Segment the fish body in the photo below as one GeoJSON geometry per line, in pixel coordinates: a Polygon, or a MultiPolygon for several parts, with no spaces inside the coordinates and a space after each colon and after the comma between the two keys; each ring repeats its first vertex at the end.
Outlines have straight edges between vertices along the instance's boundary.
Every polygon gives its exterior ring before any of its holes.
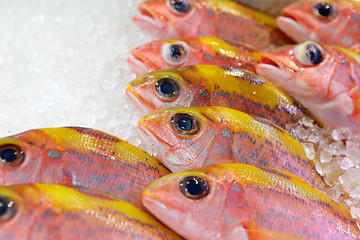
{"type": "Polygon", "coordinates": [[[261,56],[261,52],[256,50],[251,47],[244,44],[233,45],[221,39],[212,37],[196,37],[196,38],[161,40],[153,41],[133,49],[131,53],[132,55],[127,61],[132,72],[139,76],[151,71],[159,70],[174,67],[199,64],[206,65],[218,65],[232,67],[236,67],[240,69],[245,69],[254,72],[255,70],[255,64],[260,62],[261,56]]]}
{"type": "Polygon", "coordinates": [[[149,32],[159,38],[177,38],[204,37],[211,36],[235,42],[242,42],[251,45],[260,50],[268,49],[292,43],[287,36],[280,31],[276,24],[275,19],[271,16],[241,4],[226,0],[219,1],[215,0],[194,0],[190,1],[186,0],[180,1],[154,0],[150,0],[140,3],[139,8],[141,15],[133,17],[134,22],[142,29],[149,32]]]}
{"type": "Polygon", "coordinates": [[[139,208],[143,208],[140,199],[142,190],[152,182],[160,177],[170,173],[161,163],[140,149],[114,136],[93,129],[77,127],[66,127],[64,128],[48,128],[31,130],[12,136],[0,139],[0,184],[5,185],[35,182],[53,184],[61,184],[73,186],[80,186],[95,189],[110,194],[134,204],[139,208]]]}
{"type": "Polygon", "coordinates": [[[218,106],[228,107],[265,118],[284,128],[288,123],[295,123],[305,115],[303,108],[282,90],[274,86],[269,82],[253,73],[248,71],[242,71],[237,68],[232,68],[209,65],[198,65],[194,66],[186,66],[152,72],[139,77],[128,84],[126,93],[131,100],[142,110],[148,112],[163,109],[177,107],[218,106]],[[171,93],[164,94],[163,86],[173,87],[171,93]]]}
{"type": "Polygon", "coordinates": [[[149,211],[165,224],[187,239],[244,239],[248,240],[263,239],[359,239],[360,231],[349,210],[320,191],[312,187],[302,180],[288,173],[267,167],[259,168],[244,164],[217,164],[183,172],[170,174],[156,181],[144,191],[142,201],[149,211]]]}
{"type": "Polygon", "coordinates": [[[320,186],[323,182],[321,176],[316,172],[314,164],[315,159],[311,160],[307,157],[301,144],[282,128],[264,119],[251,116],[242,112],[228,108],[211,106],[213,107],[181,108],[166,109],[158,111],[140,119],[138,127],[145,139],[144,143],[149,145],[157,150],[157,158],[165,164],[171,171],[176,172],[218,163],[244,163],[259,166],[268,166],[280,169],[294,174],[304,179],[311,184],[320,186]]]}
{"type": "Polygon", "coordinates": [[[95,191],[82,188],[71,188],[60,185],[50,185],[49,184],[31,184],[4,186],[0,186],[0,202],[1,208],[0,219],[0,240],[31,240],[92,239],[181,239],[175,233],[168,229],[156,220],[149,214],[137,208],[129,203],[95,191]]]}
{"type": "Polygon", "coordinates": [[[360,2],[345,0],[319,0],[315,1],[304,1],[292,4],[286,7],[281,11],[283,16],[277,17],[277,22],[281,30],[298,43],[300,43],[311,40],[321,44],[342,46],[346,48],[351,48],[358,49],[360,46],[360,2]]]}
{"type": "Polygon", "coordinates": [[[256,66],[257,73],[270,81],[275,85],[283,89],[297,100],[314,115],[319,122],[332,128],[336,128],[347,127],[354,132],[360,133],[360,92],[359,88],[360,78],[360,55],[347,49],[335,46],[322,46],[310,41],[308,41],[300,45],[284,47],[275,51],[264,53],[262,59],[262,63],[256,66]]]}

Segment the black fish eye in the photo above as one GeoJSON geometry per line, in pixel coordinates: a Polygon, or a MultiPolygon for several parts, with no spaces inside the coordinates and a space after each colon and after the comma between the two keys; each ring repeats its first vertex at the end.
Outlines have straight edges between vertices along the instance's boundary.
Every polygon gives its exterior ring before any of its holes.
{"type": "Polygon", "coordinates": [[[22,149],[15,145],[9,144],[10,145],[5,145],[0,147],[0,166],[11,167],[21,164],[24,159],[24,153],[22,150],[22,149]]]}
{"type": "Polygon", "coordinates": [[[176,99],[179,94],[180,90],[180,87],[177,81],[171,78],[164,77],[166,78],[162,78],[155,83],[155,89],[157,93],[160,98],[166,101],[172,101],[176,99]]]}
{"type": "Polygon", "coordinates": [[[199,122],[196,117],[186,113],[180,113],[172,116],[171,121],[172,126],[177,133],[184,135],[193,135],[198,132],[200,128],[199,125],[200,125],[199,122]]]}
{"type": "Polygon", "coordinates": [[[165,61],[169,64],[174,66],[178,66],[184,63],[185,63],[188,58],[189,54],[190,51],[188,46],[185,42],[179,41],[171,43],[165,43],[162,48],[162,55],[165,61]]]}
{"type": "Polygon", "coordinates": [[[190,10],[190,4],[188,0],[168,0],[168,5],[169,5],[171,10],[176,13],[180,14],[184,14],[189,12],[190,10]]]}
{"type": "Polygon", "coordinates": [[[183,178],[180,182],[180,189],[183,194],[187,197],[191,199],[199,199],[204,197],[208,195],[209,191],[209,185],[206,180],[198,176],[188,176],[183,178]]]}
{"type": "Polygon", "coordinates": [[[11,200],[5,197],[1,197],[0,195],[0,223],[5,221],[9,219],[14,216],[14,215],[16,211],[15,205],[14,201],[11,200]]]}
{"type": "Polygon", "coordinates": [[[318,3],[313,6],[313,11],[315,15],[315,16],[323,18],[329,18],[334,16],[335,12],[335,10],[333,6],[327,3],[318,3]]]}
{"type": "Polygon", "coordinates": [[[323,59],[323,55],[321,51],[321,49],[319,49],[317,45],[311,43],[306,46],[306,53],[305,51],[306,56],[311,63],[315,65],[321,63],[323,59]]]}

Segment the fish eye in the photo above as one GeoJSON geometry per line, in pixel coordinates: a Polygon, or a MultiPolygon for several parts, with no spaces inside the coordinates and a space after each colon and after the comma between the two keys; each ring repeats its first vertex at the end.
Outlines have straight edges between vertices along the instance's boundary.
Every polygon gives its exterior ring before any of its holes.
{"type": "Polygon", "coordinates": [[[335,17],[335,12],[336,14],[335,8],[331,5],[327,3],[321,2],[323,3],[318,3],[314,4],[313,8],[313,12],[316,17],[319,17],[325,19],[329,19],[335,17]]]}
{"type": "Polygon", "coordinates": [[[155,83],[155,88],[158,95],[162,100],[168,101],[172,101],[176,99],[180,92],[180,87],[177,81],[171,78],[165,77],[166,78],[162,78],[155,83]]]}
{"type": "Polygon", "coordinates": [[[187,197],[191,199],[199,199],[204,197],[208,195],[209,191],[209,185],[206,180],[198,176],[188,176],[183,178],[180,182],[180,189],[183,194],[187,197]]]}
{"type": "Polygon", "coordinates": [[[172,116],[171,121],[172,126],[177,133],[184,135],[193,135],[198,132],[200,128],[199,125],[200,125],[199,122],[196,117],[186,113],[180,113],[172,116]]]}
{"type": "Polygon", "coordinates": [[[22,163],[24,159],[24,153],[22,150],[22,149],[15,145],[9,144],[10,145],[5,145],[0,147],[0,166],[8,167],[12,167],[18,165],[22,163]]]}
{"type": "Polygon", "coordinates": [[[162,55],[165,61],[169,64],[174,66],[178,66],[184,63],[185,63],[188,58],[189,54],[189,49],[188,45],[184,42],[180,41],[176,42],[170,43],[165,43],[162,48],[162,55]]]}
{"type": "Polygon", "coordinates": [[[16,211],[16,209],[14,201],[13,201],[8,198],[0,196],[0,223],[8,220],[13,217],[16,211]]]}
{"type": "Polygon", "coordinates": [[[323,49],[318,44],[311,42],[308,41],[296,47],[295,52],[295,56],[298,61],[303,64],[308,66],[315,65],[316,65],[322,62],[324,57],[323,54],[323,49]]]}
{"type": "Polygon", "coordinates": [[[190,10],[190,5],[189,0],[168,0],[168,5],[173,12],[177,14],[183,15],[189,12],[190,10]]]}

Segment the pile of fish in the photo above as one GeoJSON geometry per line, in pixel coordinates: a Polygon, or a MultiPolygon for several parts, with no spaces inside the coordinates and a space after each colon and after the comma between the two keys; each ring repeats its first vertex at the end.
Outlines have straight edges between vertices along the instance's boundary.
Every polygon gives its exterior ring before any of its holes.
{"type": "MultiPolygon", "coordinates": [[[[133,18],[140,28],[159,38],[173,38],[168,40],[157,40],[134,49],[127,63],[138,77],[127,85],[126,94],[147,115],[139,120],[138,129],[150,154],[116,137],[94,129],[75,127],[36,129],[0,139],[0,198],[0,239],[253,239],[360,239],[360,228],[347,208],[322,192],[332,187],[316,169],[320,160],[318,155],[311,156],[303,144],[286,130],[288,126],[297,126],[304,118],[332,129],[347,129],[351,134],[339,139],[344,142],[360,132],[360,57],[358,53],[360,41],[360,4],[355,1],[344,0],[299,2],[284,8],[281,16],[276,18],[237,2],[225,0],[150,0],[139,4],[140,15],[133,18]]],[[[276,14],[267,1],[253,1],[254,7],[272,10],[271,14],[276,14]]]]}

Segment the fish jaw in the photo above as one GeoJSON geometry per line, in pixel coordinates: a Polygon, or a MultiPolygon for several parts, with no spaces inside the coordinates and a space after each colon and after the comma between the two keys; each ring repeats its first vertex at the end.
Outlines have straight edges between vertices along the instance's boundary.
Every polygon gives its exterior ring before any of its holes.
{"type": "Polygon", "coordinates": [[[148,72],[152,71],[152,69],[145,64],[142,60],[133,55],[134,56],[130,56],[127,60],[128,65],[130,69],[130,71],[136,75],[136,77],[138,77],[148,72]]]}
{"type": "MultiPolygon", "coordinates": [[[[139,7],[140,15],[135,16],[133,17],[133,21],[143,30],[151,33],[152,36],[159,38],[163,37],[164,33],[174,33],[174,31],[168,23],[168,21],[165,16],[164,16],[160,14],[155,10],[153,10],[153,7],[149,5],[151,3],[143,2],[138,5],[140,6],[139,7]]],[[[153,2],[155,9],[158,3],[159,4],[160,3],[153,2]]]]}
{"type": "Polygon", "coordinates": [[[131,81],[130,83],[128,83],[125,93],[132,103],[143,113],[148,114],[154,111],[155,110],[153,106],[144,99],[136,92],[136,85],[135,87],[131,81]]]}
{"type": "Polygon", "coordinates": [[[318,38],[315,33],[313,33],[307,28],[303,25],[299,24],[296,20],[290,17],[280,16],[276,18],[276,21],[280,29],[284,32],[297,43],[301,43],[306,41],[310,39],[314,41],[318,41],[318,38]]]}

